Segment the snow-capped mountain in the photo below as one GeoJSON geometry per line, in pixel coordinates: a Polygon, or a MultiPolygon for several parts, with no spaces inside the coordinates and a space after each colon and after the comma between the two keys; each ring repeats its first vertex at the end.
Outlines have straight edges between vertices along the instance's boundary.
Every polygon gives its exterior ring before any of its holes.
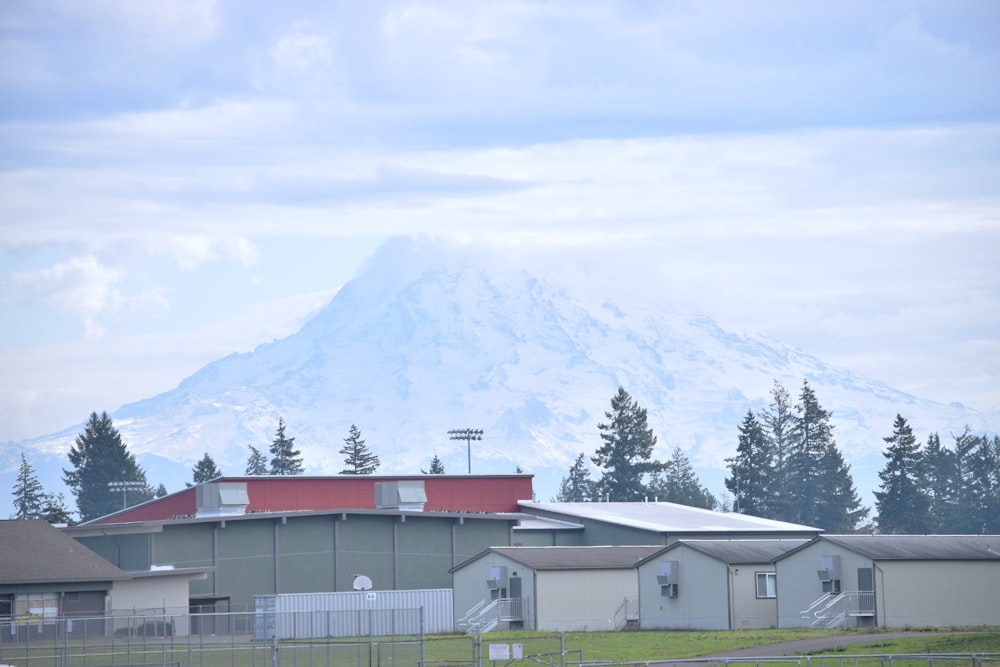
{"type": "MultiPolygon", "coordinates": [[[[713,493],[723,493],[724,458],[734,453],[738,426],[747,411],[765,407],[774,381],[782,382],[794,399],[807,378],[823,407],[832,412],[836,439],[851,467],[858,490],[866,497],[876,486],[884,442],[897,412],[910,416],[913,426],[947,435],[968,425],[979,430],[996,418],[964,407],[922,400],[820,360],[771,338],[726,332],[707,317],[602,300],[571,292],[521,268],[487,266],[459,251],[449,252],[414,241],[393,241],[381,249],[354,280],[296,334],[211,363],[168,392],[121,407],[111,417],[154,485],[164,483],[171,492],[183,487],[195,462],[207,451],[226,474],[243,474],[250,444],[265,453],[281,417],[302,455],[309,474],[337,474],[345,465],[339,451],[352,423],[359,427],[368,447],[381,458],[381,473],[416,474],[437,454],[450,474],[466,472],[468,442],[448,438],[449,429],[483,428],[484,438],[471,446],[474,473],[533,472],[538,499],[549,500],[579,452],[592,453],[600,444],[597,427],[618,387],[623,386],[646,410],[659,441],[657,458],[665,461],[676,446],[684,449],[713,493]]],[[[58,433],[17,444],[52,464],[36,464],[45,487],[55,488],[69,448],[82,424],[58,433]]],[[[17,467],[6,462],[11,483],[17,467]]]]}

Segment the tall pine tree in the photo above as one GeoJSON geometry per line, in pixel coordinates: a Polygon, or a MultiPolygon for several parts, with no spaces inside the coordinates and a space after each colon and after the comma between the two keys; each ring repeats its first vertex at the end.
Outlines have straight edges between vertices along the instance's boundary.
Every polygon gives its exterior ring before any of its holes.
{"type": "Polygon", "coordinates": [[[957,437],[955,450],[961,479],[960,504],[962,512],[959,518],[961,532],[971,534],[992,534],[1000,532],[1000,437],[973,434],[967,426],[965,431],[957,437]]]}
{"type": "Polygon", "coordinates": [[[882,439],[888,444],[884,455],[887,460],[883,469],[879,472],[880,490],[875,491],[878,527],[881,533],[924,534],[932,532],[931,498],[925,474],[923,455],[918,442],[905,418],[897,414],[893,427],[893,434],[882,439]]]}
{"type": "Polygon", "coordinates": [[[203,458],[197,462],[193,470],[193,483],[197,484],[210,481],[223,476],[222,471],[218,469],[214,461],[206,451],[203,458]]]}
{"type": "Polygon", "coordinates": [[[815,526],[831,531],[847,532],[855,529],[869,511],[862,507],[850,475],[850,469],[841,455],[833,437],[830,413],[821,407],[808,381],[804,381],[792,431],[792,445],[786,460],[786,472],[788,505],[786,513],[791,515],[788,520],[802,524],[815,526]]]}
{"type": "Polygon", "coordinates": [[[568,476],[562,479],[558,493],[552,502],[584,502],[595,500],[595,484],[585,462],[585,455],[582,451],[569,471],[568,476]]]}
{"type": "Polygon", "coordinates": [[[707,509],[714,509],[716,505],[716,500],[706,487],[701,485],[688,458],[678,446],[673,451],[670,459],[663,465],[662,470],[654,471],[651,475],[651,480],[649,486],[649,492],[656,500],[707,509]]]}
{"type": "Polygon", "coordinates": [[[122,509],[122,493],[109,489],[108,484],[112,482],[134,482],[142,485],[142,489],[125,492],[125,499],[133,504],[153,498],[153,491],[149,488],[145,474],[125,445],[108,414],[104,411],[99,417],[95,411],[90,416],[83,433],[77,436],[68,456],[73,470],[63,469],[64,481],[76,498],[80,521],[87,521],[122,509]]]}
{"type": "Polygon", "coordinates": [[[960,511],[960,491],[961,485],[957,464],[954,453],[942,444],[938,433],[931,433],[928,438],[923,457],[925,464],[926,488],[930,497],[930,512],[933,524],[939,532],[942,528],[952,533],[958,524],[960,511]]]}
{"type": "Polygon", "coordinates": [[[42,518],[47,498],[43,488],[33,468],[22,451],[19,471],[12,494],[14,499],[14,508],[15,512],[12,518],[16,520],[25,520],[42,518]]]}
{"type": "Polygon", "coordinates": [[[286,425],[280,417],[279,423],[274,440],[269,449],[272,456],[270,464],[270,475],[301,475],[304,471],[300,451],[294,449],[294,437],[288,438],[285,433],[286,425]]]}
{"type": "Polygon", "coordinates": [[[598,495],[611,501],[639,501],[649,494],[643,476],[660,469],[661,465],[651,459],[657,439],[647,424],[647,412],[636,403],[623,387],[619,387],[617,394],[611,400],[611,410],[604,413],[609,422],[597,424],[603,444],[590,460],[603,472],[598,484],[598,495]]]}
{"type": "Polygon", "coordinates": [[[421,469],[422,474],[438,475],[445,474],[445,469],[443,463],[436,453],[433,456],[428,470],[421,469]]]}
{"type": "Polygon", "coordinates": [[[374,474],[380,465],[379,457],[369,450],[361,436],[359,428],[353,423],[349,430],[349,436],[344,439],[345,445],[339,452],[345,456],[345,469],[341,470],[341,474],[356,475],[367,475],[374,474]]]}
{"type": "Polygon", "coordinates": [[[724,481],[726,487],[733,495],[735,512],[764,517],[768,517],[771,510],[770,487],[775,476],[775,463],[772,445],[752,411],[748,410],[743,422],[739,428],[738,444],[736,456],[725,460],[731,473],[724,481]]]}
{"type": "Polygon", "coordinates": [[[260,476],[270,474],[268,467],[266,458],[261,451],[252,445],[249,445],[250,452],[245,470],[245,474],[249,476],[260,476]]]}
{"type": "Polygon", "coordinates": [[[794,505],[790,502],[791,482],[789,471],[789,457],[793,446],[795,421],[795,416],[790,394],[776,379],[771,390],[772,402],[759,416],[759,421],[766,437],[771,458],[771,468],[770,479],[762,505],[764,511],[760,516],[779,520],[792,521],[796,513],[794,505]]]}

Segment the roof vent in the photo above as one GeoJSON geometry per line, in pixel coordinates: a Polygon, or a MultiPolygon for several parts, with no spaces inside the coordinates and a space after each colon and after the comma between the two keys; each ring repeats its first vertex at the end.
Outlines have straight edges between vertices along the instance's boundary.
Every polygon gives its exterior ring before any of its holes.
{"type": "Polygon", "coordinates": [[[376,508],[422,512],[427,499],[423,480],[410,480],[406,481],[375,482],[376,508]]]}
{"type": "Polygon", "coordinates": [[[197,517],[207,517],[244,515],[249,502],[246,482],[209,482],[196,486],[197,517]]]}

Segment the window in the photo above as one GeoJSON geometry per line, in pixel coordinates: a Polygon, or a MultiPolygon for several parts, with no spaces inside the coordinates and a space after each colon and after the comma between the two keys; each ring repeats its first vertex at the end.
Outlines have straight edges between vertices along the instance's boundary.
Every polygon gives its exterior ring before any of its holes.
{"type": "Polygon", "coordinates": [[[756,598],[776,598],[776,574],[773,572],[756,572],[756,598]]]}

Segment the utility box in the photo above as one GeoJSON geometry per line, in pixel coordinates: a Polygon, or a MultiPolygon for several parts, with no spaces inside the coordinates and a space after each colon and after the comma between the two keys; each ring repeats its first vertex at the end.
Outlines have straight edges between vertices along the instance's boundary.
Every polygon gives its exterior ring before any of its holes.
{"type": "Polygon", "coordinates": [[[661,561],[658,565],[658,570],[657,581],[661,589],[661,596],[666,597],[677,597],[678,593],[679,573],[679,565],[678,561],[661,561]]]}
{"type": "Polygon", "coordinates": [[[507,570],[506,566],[490,566],[487,582],[487,587],[491,590],[498,590],[502,588],[506,588],[507,570]]]}

